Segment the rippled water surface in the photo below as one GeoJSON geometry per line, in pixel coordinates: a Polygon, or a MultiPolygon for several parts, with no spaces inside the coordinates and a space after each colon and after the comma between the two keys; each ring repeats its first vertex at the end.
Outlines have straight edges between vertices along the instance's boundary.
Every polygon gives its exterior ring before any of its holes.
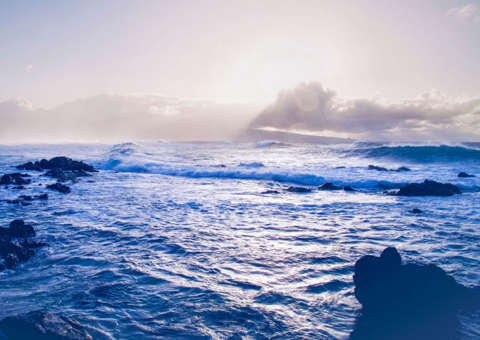
{"type": "MultiPolygon", "coordinates": [[[[347,339],[353,328],[360,305],[354,297],[352,276],[355,260],[366,254],[376,255],[387,246],[397,246],[405,262],[436,263],[463,284],[471,287],[480,284],[480,213],[480,151],[475,146],[394,146],[361,144],[332,146],[271,144],[248,145],[222,144],[135,144],[91,145],[0,146],[0,173],[13,172],[12,165],[62,155],[91,163],[102,171],[71,186],[72,193],[65,195],[51,191],[47,202],[35,201],[31,207],[0,203],[0,222],[3,227],[17,217],[35,226],[39,238],[49,244],[14,271],[0,272],[0,317],[41,309],[73,317],[90,328],[98,339],[347,339]],[[382,187],[397,188],[405,183],[422,181],[427,178],[459,185],[464,194],[448,197],[397,197],[384,195],[382,187]],[[350,185],[359,191],[353,193],[320,191],[315,188],[328,180],[339,185],[350,185]],[[396,169],[407,165],[412,172],[380,172],[365,169],[370,164],[396,169]],[[283,190],[291,185],[312,188],[312,192],[300,194],[283,190]],[[457,179],[459,171],[477,174],[476,178],[457,179]],[[425,213],[414,215],[409,211],[420,208],[425,213]]],[[[477,313],[462,312],[459,339],[476,339],[480,337],[480,323],[477,313]]],[[[39,177],[27,190],[0,189],[1,199],[15,199],[18,195],[44,193],[48,178],[39,177]]]]}

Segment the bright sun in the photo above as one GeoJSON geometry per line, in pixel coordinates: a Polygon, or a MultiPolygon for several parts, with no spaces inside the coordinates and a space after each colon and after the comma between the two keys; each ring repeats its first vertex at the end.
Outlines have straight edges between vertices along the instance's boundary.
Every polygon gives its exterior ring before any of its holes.
{"type": "Polygon", "coordinates": [[[275,98],[280,90],[293,87],[300,82],[319,81],[325,76],[325,62],[318,56],[305,50],[294,48],[281,48],[267,51],[250,59],[241,77],[241,90],[247,97],[255,99],[264,99],[271,100],[275,98]]]}

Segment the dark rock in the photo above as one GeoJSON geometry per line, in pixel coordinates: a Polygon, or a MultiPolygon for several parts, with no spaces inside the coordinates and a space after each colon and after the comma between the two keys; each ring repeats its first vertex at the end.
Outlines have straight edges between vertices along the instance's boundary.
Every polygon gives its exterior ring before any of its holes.
{"type": "Polygon", "coordinates": [[[66,172],[60,169],[52,169],[45,173],[44,176],[46,176],[51,177],[56,179],[60,182],[64,182],[68,181],[77,182],[78,178],[76,177],[85,177],[92,176],[83,170],[73,171],[66,172]]]}
{"type": "Polygon", "coordinates": [[[76,180],[76,176],[73,173],[69,172],[64,172],[63,170],[59,169],[53,169],[48,171],[43,175],[46,176],[51,177],[56,179],[60,182],[65,182],[69,180],[76,180]]]}
{"type": "Polygon", "coordinates": [[[29,206],[33,204],[31,203],[22,201],[19,203],[23,206],[29,206]]]}
{"type": "Polygon", "coordinates": [[[19,219],[15,219],[17,220],[12,221],[9,226],[9,234],[11,237],[20,238],[30,237],[34,237],[36,236],[35,229],[30,225],[26,225],[24,221],[19,219]]]}
{"type": "Polygon", "coordinates": [[[20,244],[24,247],[27,248],[37,248],[42,247],[46,245],[46,243],[36,240],[28,239],[30,238],[26,238],[22,240],[20,244]]]}
{"type": "Polygon", "coordinates": [[[20,190],[24,190],[27,188],[22,185],[19,186],[15,186],[11,188],[13,189],[20,190]]]}
{"type": "Polygon", "coordinates": [[[35,197],[38,198],[40,200],[48,200],[48,194],[42,194],[40,195],[35,197]]]}
{"type": "Polygon", "coordinates": [[[318,188],[320,190],[341,190],[343,189],[339,186],[337,186],[330,182],[326,182],[328,183],[325,183],[318,188]]]}
{"type": "Polygon", "coordinates": [[[423,211],[419,209],[415,208],[411,211],[413,214],[418,214],[423,213],[423,211]]]}
{"type": "Polygon", "coordinates": [[[412,183],[400,188],[400,190],[395,194],[398,196],[452,196],[456,194],[461,194],[460,189],[456,186],[452,184],[448,183],[445,184],[429,180],[426,180],[422,183],[412,183]]]}
{"type": "Polygon", "coordinates": [[[401,172],[405,172],[410,171],[412,170],[407,167],[401,167],[396,170],[394,171],[401,172]]]}
{"type": "Polygon", "coordinates": [[[385,171],[390,171],[386,168],[372,165],[369,165],[367,169],[370,170],[385,171]]]}
{"type": "Polygon", "coordinates": [[[33,199],[31,196],[27,195],[22,195],[18,198],[21,198],[26,201],[32,201],[33,199]]]}
{"type": "Polygon", "coordinates": [[[347,185],[347,186],[344,187],[344,191],[351,192],[357,191],[351,187],[347,185]]]}
{"type": "Polygon", "coordinates": [[[280,192],[276,190],[268,190],[262,193],[263,194],[280,194],[280,192]]]}
{"type": "Polygon", "coordinates": [[[471,175],[464,172],[460,172],[458,175],[459,178],[469,178],[476,177],[475,175],[471,175]]]}
{"type": "Polygon", "coordinates": [[[369,165],[368,168],[368,170],[386,171],[390,171],[401,172],[411,171],[412,170],[408,168],[403,166],[398,168],[399,169],[393,170],[392,168],[392,170],[382,167],[371,165],[369,165]]]}
{"type": "Polygon", "coordinates": [[[35,311],[25,314],[20,314],[4,318],[0,323],[0,330],[4,333],[8,340],[91,340],[92,338],[86,331],[84,326],[72,319],[65,317],[58,317],[53,314],[39,311],[35,311]]]}
{"type": "Polygon", "coordinates": [[[20,200],[18,199],[14,199],[16,200],[6,200],[6,203],[13,204],[19,204],[20,202],[20,200]]]}
{"type": "Polygon", "coordinates": [[[56,184],[47,185],[46,188],[49,189],[61,192],[62,193],[70,193],[71,191],[70,187],[67,186],[60,183],[54,183],[56,184]]]}
{"type": "Polygon", "coordinates": [[[297,193],[304,193],[311,192],[312,190],[311,188],[299,187],[291,186],[283,190],[290,192],[297,193]]]}
{"type": "Polygon", "coordinates": [[[334,169],[343,169],[347,167],[344,166],[339,166],[334,169]]]}
{"type": "Polygon", "coordinates": [[[424,266],[413,264],[402,265],[401,257],[395,248],[389,247],[384,250],[380,257],[372,256],[364,256],[355,263],[355,274],[353,278],[355,285],[355,296],[362,305],[362,310],[350,339],[357,339],[452,339],[458,323],[456,313],[458,309],[474,309],[480,307],[480,295],[478,290],[467,288],[457,283],[454,278],[448,275],[440,268],[432,264],[424,266]]]}
{"type": "MultiPolygon", "coordinates": [[[[17,166],[16,168],[21,170],[38,171],[40,172],[44,170],[37,164],[33,164],[32,162],[29,162],[22,165],[17,166]]],[[[37,161],[36,163],[38,163],[37,161]]]]}
{"type": "Polygon", "coordinates": [[[5,267],[8,269],[12,270],[18,266],[19,262],[19,260],[15,254],[8,254],[4,262],[5,267]]]}
{"type": "Polygon", "coordinates": [[[6,185],[13,184],[18,185],[29,184],[31,183],[31,179],[25,179],[25,177],[31,177],[27,174],[16,173],[12,173],[10,174],[4,174],[0,179],[0,185],[6,185]]]}
{"type": "Polygon", "coordinates": [[[33,227],[25,224],[23,220],[15,220],[10,223],[9,228],[4,228],[0,227],[0,258],[4,259],[3,264],[0,260],[0,272],[2,269],[13,269],[22,261],[26,261],[36,254],[33,248],[37,248],[46,245],[42,242],[29,239],[29,237],[34,237],[36,234],[33,227]]]}
{"type": "Polygon", "coordinates": [[[20,165],[15,168],[25,170],[35,170],[40,171],[53,169],[57,169],[65,171],[76,171],[97,172],[97,170],[92,166],[81,161],[75,161],[70,158],[66,157],[55,157],[49,160],[43,159],[34,163],[30,162],[20,165]]]}

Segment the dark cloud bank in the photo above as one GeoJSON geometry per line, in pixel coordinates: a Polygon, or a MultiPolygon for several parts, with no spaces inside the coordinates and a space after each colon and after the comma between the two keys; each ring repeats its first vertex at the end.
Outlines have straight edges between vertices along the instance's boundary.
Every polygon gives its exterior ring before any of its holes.
{"type": "MultiPolygon", "coordinates": [[[[229,104],[200,99],[184,99],[148,94],[113,95],[105,94],[81,99],[63,104],[52,110],[34,109],[28,101],[15,99],[0,103],[0,142],[78,142],[104,142],[134,140],[233,140],[245,128],[252,128],[354,138],[366,140],[411,141],[480,141],[480,96],[452,98],[436,90],[424,93],[414,99],[403,100],[393,103],[377,97],[347,100],[340,98],[333,90],[325,89],[318,82],[298,84],[294,89],[281,91],[276,100],[259,114],[259,108],[245,103],[229,104]]],[[[260,140],[263,134],[255,134],[260,140]]]]}

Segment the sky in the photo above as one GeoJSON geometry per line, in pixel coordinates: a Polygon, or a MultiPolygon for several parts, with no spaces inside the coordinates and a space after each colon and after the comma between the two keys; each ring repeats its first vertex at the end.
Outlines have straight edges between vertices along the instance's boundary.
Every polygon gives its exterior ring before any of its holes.
{"type": "MultiPolygon", "coordinates": [[[[198,0],[131,1],[117,0],[74,0],[14,1],[0,0],[0,123],[0,141],[15,132],[27,112],[44,120],[60,115],[68,116],[85,109],[85,101],[91,102],[85,117],[105,115],[104,120],[117,119],[126,113],[144,115],[163,130],[176,111],[179,126],[177,139],[199,137],[199,133],[187,136],[193,125],[186,124],[182,132],[180,115],[190,122],[196,104],[205,121],[224,120],[224,135],[217,133],[216,138],[225,138],[241,125],[262,127],[346,135],[364,138],[383,138],[395,130],[400,138],[440,138],[434,134],[421,131],[440,119],[416,116],[416,133],[405,133],[412,116],[404,116],[401,126],[394,124],[370,131],[339,126],[337,111],[328,110],[336,124],[320,125],[305,119],[285,125],[270,119],[255,119],[257,115],[278,104],[278,95],[283,90],[304,88],[307,83],[321,97],[322,91],[334,91],[335,102],[343,101],[358,106],[360,102],[369,102],[373,121],[391,116],[391,106],[422,99],[422,94],[431,93],[444,98],[441,110],[450,112],[452,120],[434,128],[453,132],[447,135],[457,140],[467,126],[477,122],[479,108],[473,104],[480,94],[480,0],[392,0],[388,1],[356,0],[325,1],[321,0],[244,0],[240,1],[198,0]],[[469,102],[471,106],[451,108],[454,102],[469,102]],[[102,105],[107,105],[110,109],[102,112],[102,105]],[[209,120],[206,107],[212,112],[209,120]]],[[[471,127],[466,135],[470,141],[480,139],[471,127]]],[[[346,126],[357,118],[353,117],[344,116],[346,126]]],[[[425,110],[437,111],[430,100],[425,110]]],[[[127,137],[140,135],[143,127],[127,137]]],[[[313,110],[317,115],[323,104],[313,110]]],[[[91,131],[84,136],[95,138],[91,131]]],[[[165,132],[159,133],[158,138],[165,137],[165,132]]],[[[132,122],[124,120],[126,126],[132,122]]]]}

